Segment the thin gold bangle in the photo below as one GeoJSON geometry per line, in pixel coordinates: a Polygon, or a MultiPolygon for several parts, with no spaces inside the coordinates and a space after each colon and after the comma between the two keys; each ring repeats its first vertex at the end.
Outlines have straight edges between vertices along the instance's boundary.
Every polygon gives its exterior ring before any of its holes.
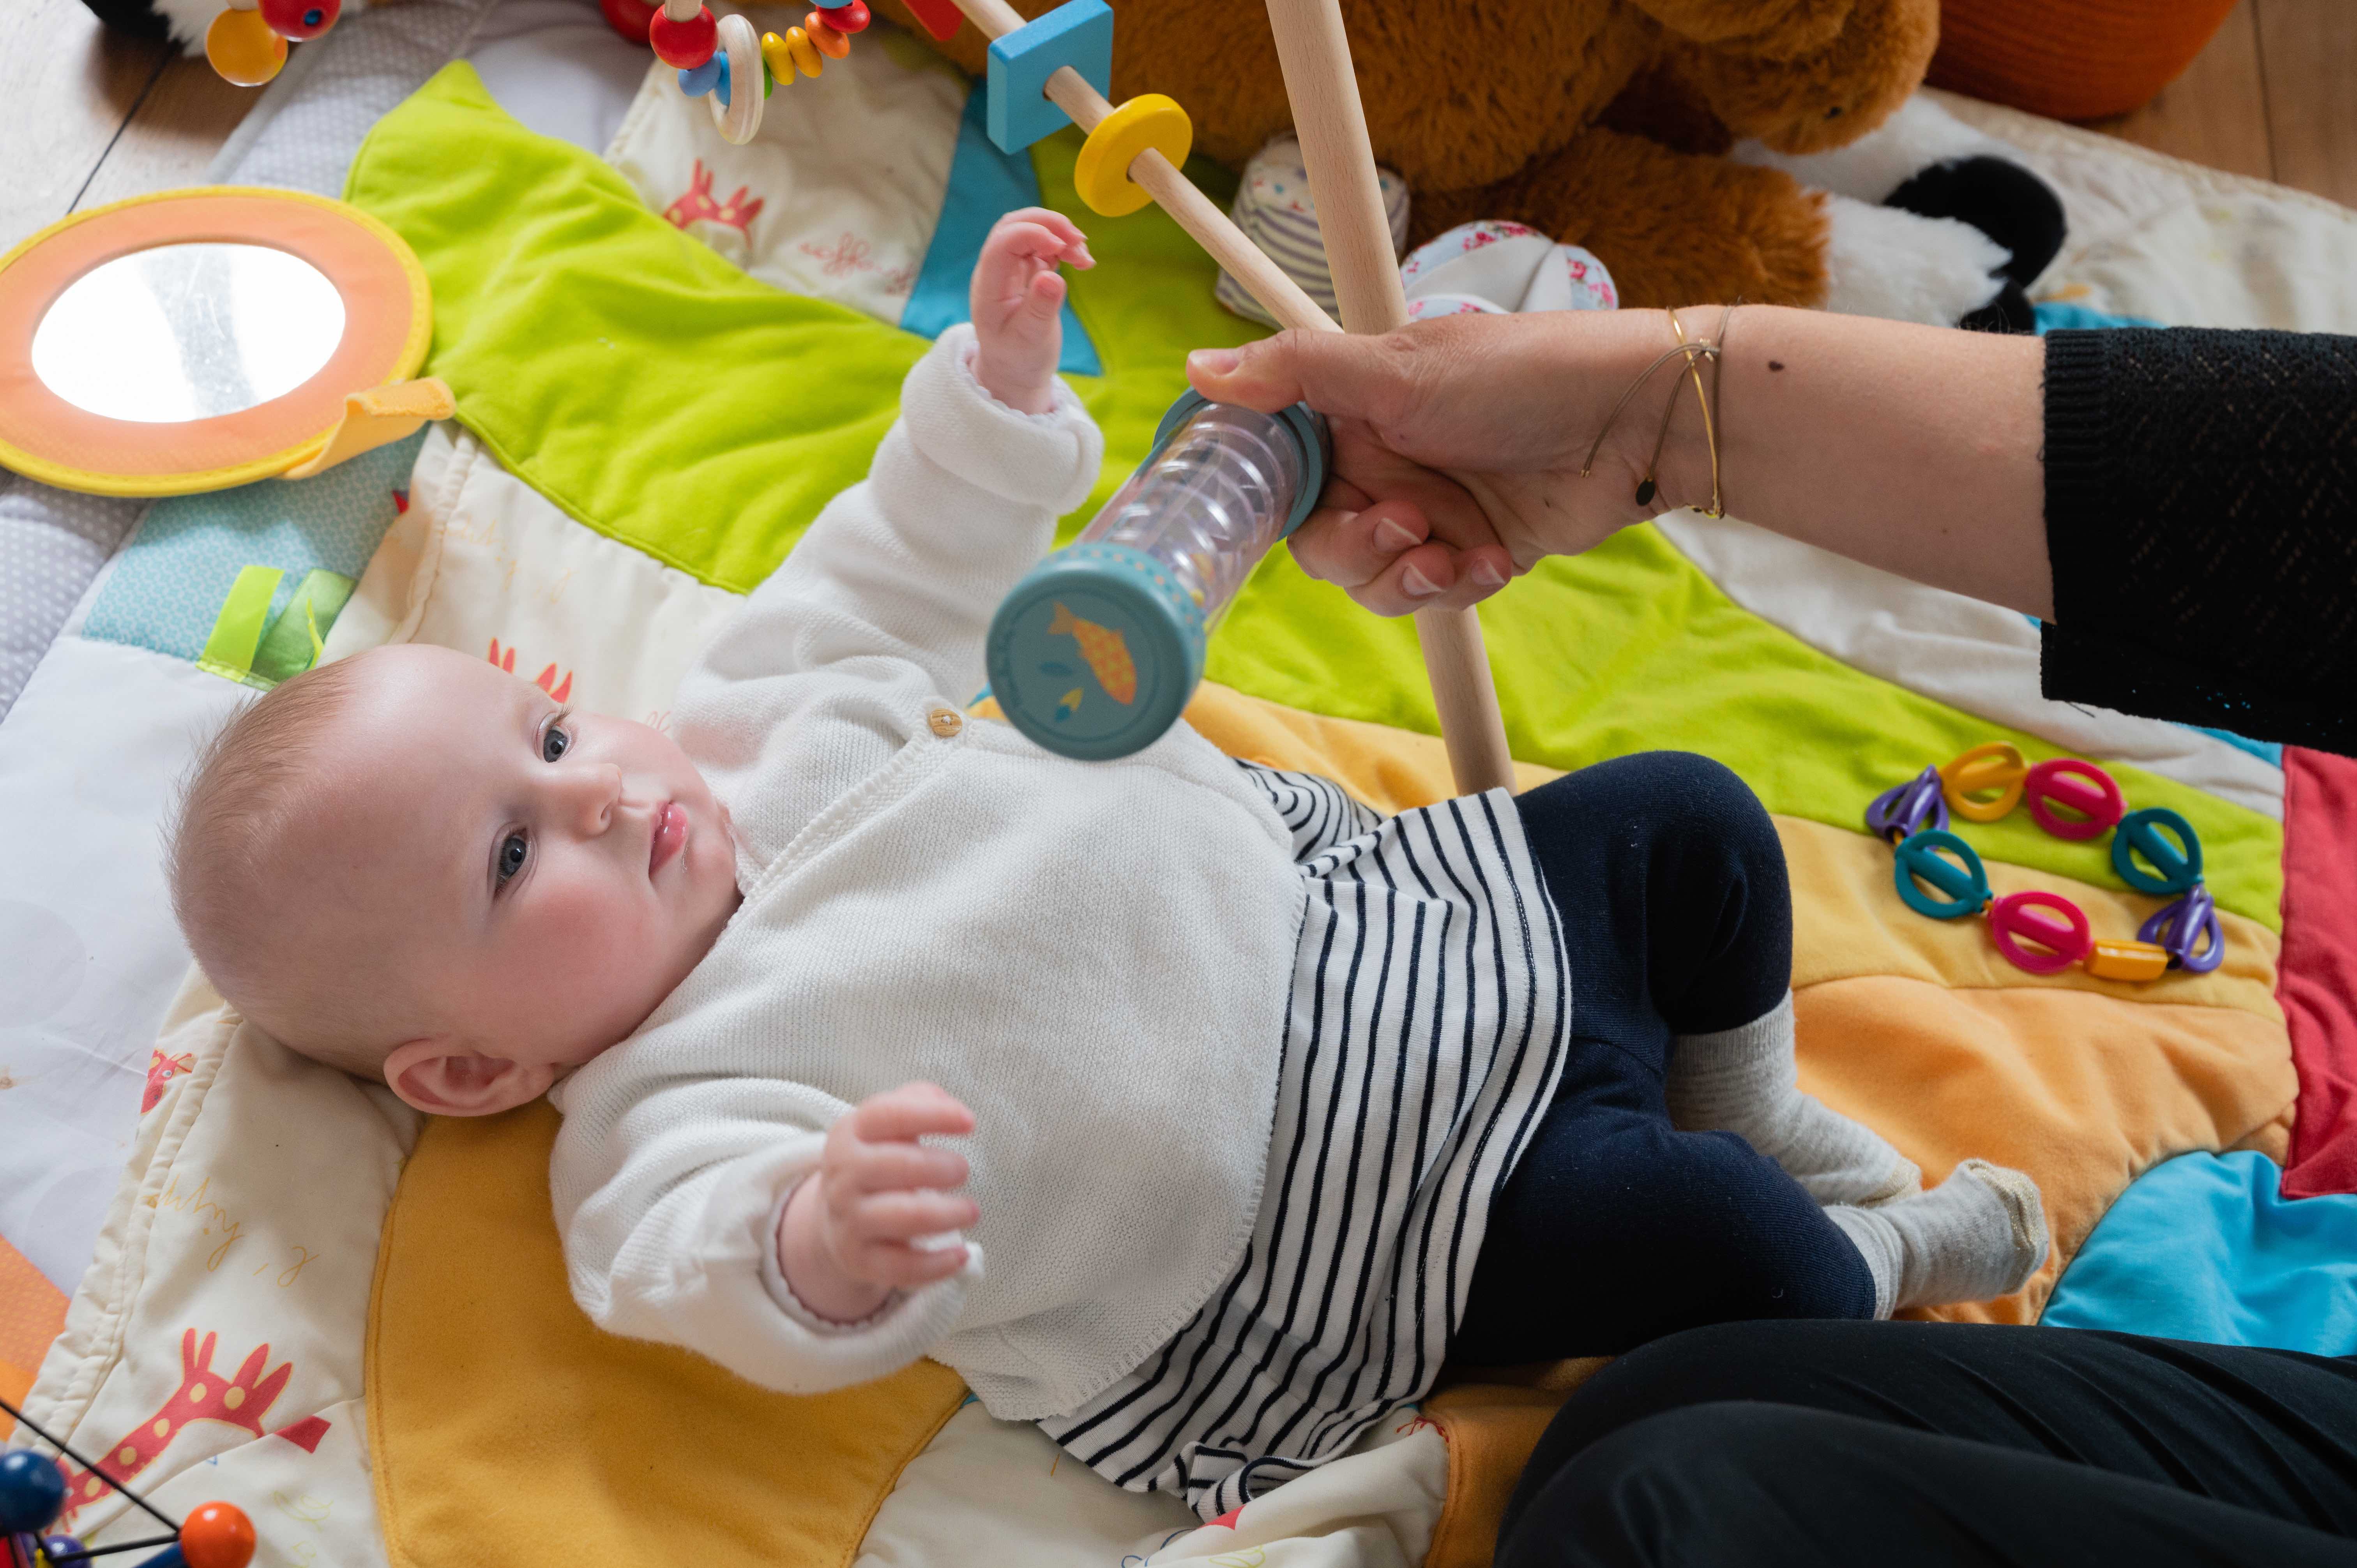
{"type": "MultiPolygon", "coordinates": [[[[1704,421],[1712,472],[1712,499],[1705,514],[1717,519],[1725,516],[1719,445],[1713,408],[1723,373],[1723,347],[1734,305],[1724,306],[1717,341],[1688,341],[1674,309],[1666,314],[1679,343],[1652,360],[1626,389],[1598,433],[1580,469],[1580,478],[1589,477],[1601,445],[1631,401],[1662,366],[1675,359],[1684,359],[1685,373],[1694,385],[1704,421]],[[1695,360],[1702,358],[1712,360],[1713,374],[1709,389],[1706,391],[1695,360]]],[[[1639,506],[1648,505],[1659,491],[1657,470],[1676,402],[1674,394],[1665,406],[1645,475],[1638,485],[1635,498],[1639,506]]]]}

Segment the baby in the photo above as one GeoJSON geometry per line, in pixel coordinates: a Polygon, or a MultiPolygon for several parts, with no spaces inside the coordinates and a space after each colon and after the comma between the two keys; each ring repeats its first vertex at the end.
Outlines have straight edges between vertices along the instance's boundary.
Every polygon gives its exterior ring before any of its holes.
{"type": "Polygon", "coordinates": [[[380,649],[289,682],[250,706],[210,749],[189,788],[173,853],[175,905],[201,964],[238,1009],[292,1046],[443,1115],[490,1114],[557,1090],[553,1196],[576,1300],[605,1328],[689,1347],[770,1389],[812,1392],[877,1377],[929,1353],[954,1367],[996,1415],[1029,1420],[1115,1483],[1172,1491],[1211,1519],[1329,1457],[1432,1383],[1445,1358],[1486,1364],[1615,1352],[1688,1326],[1743,1316],[1865,1316],[2016,1289],[2045,1255],[2040,1196],[2022,1175],[1971,1160],[1930,1192],[1891,1145],[1796,1090],[1787,875],[1768,815],[1726,768],[1678,753],[1620,758],[1515,798],[1501,790],[1381,819],[1324,780],[1231,761],[1186,726],[1114,765],[1051,757],[1002,724],[968,719],[991,612],[1096,480],[1103,444],[1057,366],[1063,264],[1092,264],[1074,226],[1037,209],[1001,220],[974,270],[971,326],[946,332],[913,371],[868,478],[833,501],[685,678],[668,733],[579,711],[486,662],[427,646],[380,649]]]}

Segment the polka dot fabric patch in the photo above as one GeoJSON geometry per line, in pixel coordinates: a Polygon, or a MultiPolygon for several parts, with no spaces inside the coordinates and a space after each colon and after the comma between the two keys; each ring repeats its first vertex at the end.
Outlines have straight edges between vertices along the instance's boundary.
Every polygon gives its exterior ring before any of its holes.
{"type": "Polygon", "coordinates": [[[93,605],[82,631],[88,638],[138,646],[193,661],[199,655],[240,570],[251,564],[282,568],[285,574],[270,607],[273,618],[283,609],[309,571],[321,568],[357,579],[405,499],[410,473],[425,432],[363,455],[307,480],[270,479],[227,490],[157,500],[93,605]]]}

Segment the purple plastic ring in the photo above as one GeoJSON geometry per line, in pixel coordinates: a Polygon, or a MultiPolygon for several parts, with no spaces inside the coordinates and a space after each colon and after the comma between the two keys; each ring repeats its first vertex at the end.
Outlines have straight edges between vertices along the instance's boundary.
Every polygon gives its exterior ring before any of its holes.
{"type": "Polygon", "coordinates": [[[2222,930],[2212,898],[2203,884],[2196,883],[2184,896],[2164,907],[2139,927],[2138,940],[2160,945],[2170,953],[2170,966],[2196,974],[2212,972],[2222,961],[2224,948],[2222,930]]]}
{"type": "Polygon", "coordinates": [[[1943,831],[1949,827],[1949,812],[1943,792],[1943,784],[1937,767],[1926,767],[1920,775],[1878,795],[1867,810],[1866,822],[1872,833],[1893,842],[1902,841],[1927,828],[1943,831]]]}

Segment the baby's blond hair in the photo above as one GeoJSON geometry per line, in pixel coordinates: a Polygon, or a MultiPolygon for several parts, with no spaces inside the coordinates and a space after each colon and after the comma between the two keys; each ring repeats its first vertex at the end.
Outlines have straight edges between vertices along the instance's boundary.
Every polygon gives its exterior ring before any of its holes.
{"type": "Polygon", "coordinates": [[[166,849],[172,909],[198,962],[226,1000],[300,1053],[360,1076],[380,1079],[387,1046],[381,1023],[374,1029],[352,986],[305,961],[303,931],[287,929],[287,911],[273,908],[271,875],[283,866],[286,840],[304,807],[306,786],[321,759],[321,736],[351,701],[361,656],[317,668],[277,686],[236,714],[203,747],[184,784],[166,849]]]}

